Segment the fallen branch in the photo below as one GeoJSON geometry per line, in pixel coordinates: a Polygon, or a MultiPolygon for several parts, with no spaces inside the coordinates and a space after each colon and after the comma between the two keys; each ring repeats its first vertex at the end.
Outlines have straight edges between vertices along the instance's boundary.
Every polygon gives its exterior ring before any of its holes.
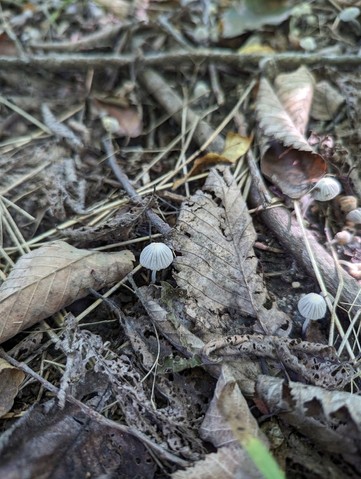
{"type": "Polygon", "coordinates": [[[261,61],[261,69],[265,70],[270,66],[276,65],[280,68],[296,68],[301,65],[313,65],[334,66],[353,69],[361,65],[361,56],[355,55],[346,55],[324,56],[319,54],[297,53],[282,53],[271,55],[258,54],[242,55],[226,49],[195,49],[191,50],[177,50],[165,53],[153,53],[144,55],[92,54],[66,54],[36,55],[24,57],[0,56],[0,68],[16,68],[23,67],[40,68],[53,71],[68,69],[78,70],[91,68],[120,67],[135,65],[150,67],[160,66],[164,67],[177,67],[181,64],[200,63],[229,65],[235,68],[249,71],[259,67],[261,61]]]}

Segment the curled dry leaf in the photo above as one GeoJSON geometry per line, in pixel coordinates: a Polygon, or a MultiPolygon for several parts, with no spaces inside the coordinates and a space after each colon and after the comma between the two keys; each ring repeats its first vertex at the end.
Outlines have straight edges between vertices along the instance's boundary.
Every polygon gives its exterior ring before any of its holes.
{"type": "Polygon", "coordinates": [[[25,377],[24,373],[18,369],[12,366],[6,361],[0,357],[0,417],[7,413],[12,407],[15,398],[18,392],[18,389],[25,377]]]}
{"type": "Polygon", "coordinates": [[[267,150],[262,157],[261,166],[262,173],[273,183],[279,187],[283,193],[294,199],[300,198],[311,189],[313,184],[317,182],[326,172],[326,163],[320,155],[305,151],[301,151],[285,147],[276,141],[272,141],[267,150]]]}
{"type": "Polygon", "coordinates": [[[357,470],[361,470],[361,397],[347,392],[333,391],[328,391],[322,388],[293,382],[288,382],[274,377],[259,375],[256,388],[258,397],[266,404],[271,414],[280,414],[283,421],[287,422],[315,443],[318,449],[329,452],[341,454],[345,460],[357,470]]]}
{"type": "Polygon", "coordinates": [[[125,251],[114,253],[103,253],[95,251],[81,250],[71,246],[64,242],[58,241],[49,244],[23,256],[19,259],[5,281],[0,288],[0,303],[2,314],[0,321],[0,342],[3,342],[15,335],[20,331],[51,315],[75,301],[87,295],[90,288],[99,289],[109,285],[119,280],[132,270],[134,257],[131,252],[125,251]]]}
{"type": "Polygon", "coordinates": [[[193,479],[197,478],[208,479],[220,477],[230,479],[236,477],[245,477],[254,479],[263,477],[244,449],[238,441],[237,433],[242,435],[242,444],[244,437],[265,439],[242,394],[232,373],[232,368],[227,365],[223,365],[220,377],[219,377],[214,395],[200,430],[201,437],[218,448],[217,453],[207,455],[205,460],[197,462],[194,466],[182,472],[178,471],[171,476],[175,479],[193,479]]]}
{"type": "Polygon", "coordinates": [[[275,90],[265,78],[261,79],[256,108],[259,125],[266,138],[263,138],[261,169],[263,174],[281,189],[283,193],[293,198],[299,198],[311,188],[312,183],[316,182],[325,174],[326,168],[325,160],[319,155],[315,153],[305,137],[312,102],[314,87],[314,80],[307,68],[301,67],[293,73],[279,75],[275,80],[275,90]]]}

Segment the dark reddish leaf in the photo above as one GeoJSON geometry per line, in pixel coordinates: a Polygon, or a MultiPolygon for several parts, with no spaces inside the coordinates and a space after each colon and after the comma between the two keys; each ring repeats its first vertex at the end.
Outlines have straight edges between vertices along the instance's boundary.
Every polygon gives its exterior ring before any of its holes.
{"type": "Polygon", "coordinates": [[[310,190],[312,184],[318,181],[326,172],[326,162],[320,155],[307,151],[301,151],[285,147],[273,140],[270,147],[263,156],[261,162],[261,168],[262,172],[265,176],[282,190],[282,192],[292,198],[299,198],[310,190]]]}

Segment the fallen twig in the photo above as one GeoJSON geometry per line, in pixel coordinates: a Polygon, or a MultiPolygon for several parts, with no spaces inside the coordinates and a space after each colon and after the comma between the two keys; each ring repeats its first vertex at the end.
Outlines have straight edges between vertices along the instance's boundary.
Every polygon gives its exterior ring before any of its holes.
{"type": "Polygon", "coordinates": [[[54,71],[72,68],[76,70],[89,68],[122,67],[137,64],[149,67],[153,66],[172,67],[187,63],[217,63],[247,70],[253,70],[261,65],[261,70],[267,70],[269,64],[280,67],[295,68],[301,65],[315,65],[334,66],[348,68],[353,68],[361,65],[361,56],[355,55],[344,55],[324,56],[320,54],[296,53],[282,53],[270,55],[260,54],[241,55],[231,50],[223,49],[195,49],[191,50],[177,50],[165,53],[153,53],[142,56],[138,55],[90,54],[83,54],[65,55],[60,54],[44,55],[35,55],[24,58],[9,56],[0,56],[0,68],[36,67],[54,71]]]}
{"type": "Polygon", "coordinates": [[[139,195],[131,184],[127,176],[116,162],[114,154],[114,150],[112,144],[110,140],[105,140],[103,143],[107,154],[109,163],[115,175],[125,191],[128,195],[130,200],[133,204],[140,205],[145,207],[145,213],[152,224],[157,230],[164,235],[169,234],[172,230],[170,226],[165,222],[150,208],[148,208],[143,198],[139,195]]]}

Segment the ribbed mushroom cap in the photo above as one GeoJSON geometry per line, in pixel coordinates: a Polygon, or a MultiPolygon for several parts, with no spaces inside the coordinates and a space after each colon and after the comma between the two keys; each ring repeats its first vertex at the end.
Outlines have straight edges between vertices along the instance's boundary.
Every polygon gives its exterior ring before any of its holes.
{"type": "Polygon", "coordinates": [[[324,299],[320,294],[314,293],[308,293],[299,300],[298,305],[298,309],[301,315],[307,319],[315,320],[323,318],[325,316],[327,308],[326,303],[324,299]]]}
{"type": "Polygon", "coordinates": [[[356,208],[348,213],[346,216],[346,220],[350,221],[357,224],[361,224],[361,208],[356,208]]]}
{"type": "Polygon", "coordinates": [[[172,251],[168,246],[163,243],[156,242],[150,244],[143,249],[140,255],[139,261],[142,266],[153,271],[158,271],[167,268],[173,261],[173,255],[172,251]]]}
{"type": "Polygon", "coordinates": [[[333,178],[327,177],[323,178],[317,182],[311,192],[312,196],[318,201],[328,201],[334,198],[340,194],[342,188],[339,182],[333,178]]]}

